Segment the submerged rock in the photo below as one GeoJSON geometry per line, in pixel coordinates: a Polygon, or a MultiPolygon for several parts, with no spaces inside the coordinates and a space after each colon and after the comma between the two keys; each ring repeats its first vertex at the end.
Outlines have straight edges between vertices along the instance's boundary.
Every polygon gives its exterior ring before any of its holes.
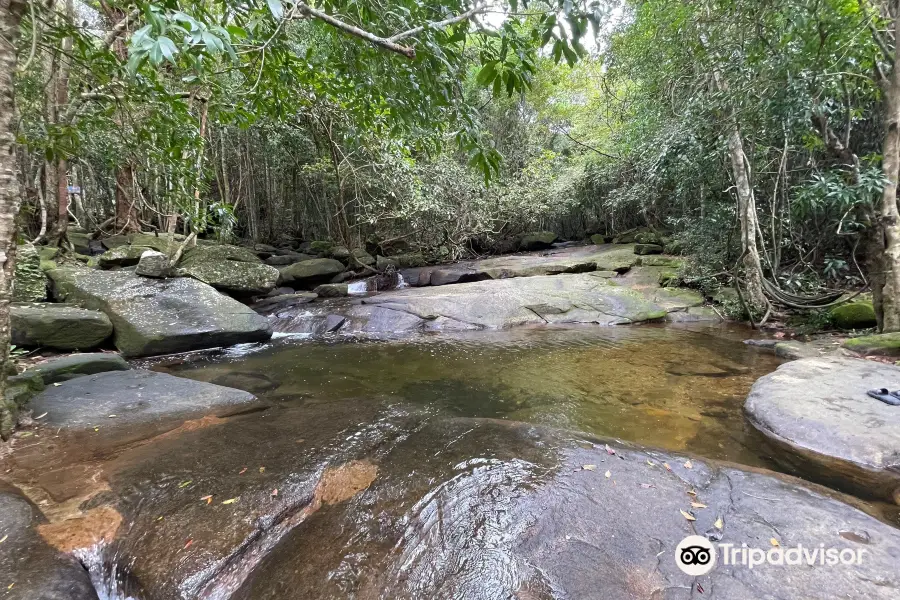
{"type": "Polygon", "coordinates": [[[57,550],[44,541],[38,531],[38,527],[48,522],[39,509],[17,489],[0,481],[0,531],[3,541],[0,553],[0,584],[4,591],[3,598],[13,600],[97,600],[98,596],[87,572],[76,559],[57,550]]]}
{"type": "Polygon", "coordinates": [[[79,349],[90,349],[98,346],[113,334],[113,326],[109,318],[102,312],[95,310],[89,310],[72,305],[47,303],[13,304],[10,309],[10,316],[12,343],[26,347],[44,347],[67,351],[79,349]]]}
{"type": "Polygon", "coordinates": [[[780,449],[776,459],[810,477],[862,495],[900,503],[900,407],[891,406],[868,396],[867,390],[877,388],[900,389],[900,368],[864,360],[849,358],[824,357],[803,359],[781,365],[776,372],[761,378],[755,383],[745,404],[745,410],[751,423],[780,449]]]}
{"type": "Polygon", "coordinates": [[[142,278],[124,271],[97,271],[82,269],[61,268],[50,272],[56,298],[62,301],[77,302],[88,308],[104,311],[114,325],[114,343],[124,355],[129,357],[162,354],[267,340],[272,334],[267,320],[244,305],[221,294],[211,287],[197,280],[182,277],[160,280],[142,278]]]}
{"type": "Polygon", "coordinates": [[[65,381],[87,375],[91,375],[111,371],[119,371],[130,370],[130,365],[120,355],[112,353],[84,353],[54,358],[37,364],[29,368],[26,373],[39,375],[45,385],[65,381]]]}

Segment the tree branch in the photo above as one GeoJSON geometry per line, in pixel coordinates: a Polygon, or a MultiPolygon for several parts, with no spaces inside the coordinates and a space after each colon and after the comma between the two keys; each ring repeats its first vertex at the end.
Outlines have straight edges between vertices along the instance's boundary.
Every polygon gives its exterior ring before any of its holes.
{"type": "Polygon", "coordinates": [[[562,133],[569,139],[578,145],[590,150],[602,156],[615,160],[619,160],[619,157],[606,153],[583,142],[573,137],[567,132],[563,131],[562,133]]]}
{"type": "Polygon", "coordinates": [[[365,40],[386,50],[400,54],[410,59],[414,59],[416,55],[414,48],[396,43],[400,40],[414,36],[429,28],[441,28],[464,21],[485,10],[486,6],[479,6],[459,15],[444,20],[427,23],[387,38],[376,35],[314,8],[302,2],[297,2],[296,11],[307,18],[316,18],[348,34],[365,40]]]}
{"type": "Polygon", "coordinates": [[[425,28],[440,29],[456,23],[464,21],[486,10],[487,6],[479,6],[457,16],[440,21],[430,23],[416,27],[388,38],[389,41],[396,42],[405,38],[413,36],[425,30],[425,28]]]}
{"type": "Polygon", "coordinates": [[[134,9],[116,24],[107,34],[103,39],[102,49],[105,51],[110,49],[116,40],[123,32],[133,20],[137,18],[141,13],[140,9],[134,9]]]}

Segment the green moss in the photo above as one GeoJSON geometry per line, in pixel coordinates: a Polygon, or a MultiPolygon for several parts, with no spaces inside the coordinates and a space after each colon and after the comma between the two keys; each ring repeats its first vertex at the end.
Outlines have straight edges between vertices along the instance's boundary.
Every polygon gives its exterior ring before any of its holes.
{"type": "Polygon", "coordinates": [[[835,327],[842,329],[863,329],[877,326],[876,317],[873,306],[871,302],[860,301],[844,304],[836,307],[830,311],[831,320],[835,327]]]}
{"type": "Polygon", "coordinates": [[[590,237],[591,242],[596,245],[601,245],[607,243],[607,236],[600,234],[595,234],[590,237]]]}
{"type": "Polygon", "coordinates": [[[900,333],[888,333],[882,334],[864,336],[848,339],[843,343],[843,347],[854,352],[866,355],[889,356],[900,356],[900,333]]]}
{"type": "Polygon", "coordinates": [[[38,252],[32,244],[21,244],[17,250],[17,259],[15,269],[13,295],[13,300],[19,302],[32,302],[45,300],[47,296],[47,280],[41,267],[41,262],[38,252]]]}
{"type": "Polygon", "coordinates": [[[312,252],[320,255],[324,255],[329,253],[335,245],[329,241],[321,241],[314,241],[310,242],[309,249],[312,252]]]}

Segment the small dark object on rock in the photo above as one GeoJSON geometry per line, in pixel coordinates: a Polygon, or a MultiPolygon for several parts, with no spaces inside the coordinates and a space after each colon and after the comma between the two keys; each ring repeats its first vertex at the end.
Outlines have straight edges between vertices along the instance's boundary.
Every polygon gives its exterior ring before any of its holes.
{"type": "Polygon", "coordinates": [[[890,392],[885,388],[879,388],[881,389],[870,390],[866,393],[871,397],[893,406],[900,406],[900,390],[894,392],[890,392]]]}

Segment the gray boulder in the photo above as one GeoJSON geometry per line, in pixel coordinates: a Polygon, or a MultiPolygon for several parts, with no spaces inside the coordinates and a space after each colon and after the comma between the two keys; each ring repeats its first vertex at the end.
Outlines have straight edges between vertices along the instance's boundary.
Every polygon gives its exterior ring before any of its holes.
{"type": "Polygon", "coordinates": [[[109,353],[82,353],[54,358],[35,365],[27,370],[25,374],[35,374],[40,376],[44,384],[50,384],[65,381],[86,375],[91,375],[111,371],[119,371],[130,370],[130,365],[119,354],[109,353]]]}
{"type": "Polygon", "coordinates": [[[102,312],[80,308],[72,305],[45,303],[32,303],[30,304],[13,304],[10,309],[12,343],[26,347],[44,347],[67,351],[78,349],[90,349],[98,346],[113,334],[113,326],[109,318],[102,312]]]}
{"type": "Polygon", "coordinates": [[[85,269],[60,268],[49,273],[54,286],[54,294],[58,300],[79,303],[88,308],[104,311],[113,323],[115,345],[127,357],[172,353],[249,342],[266,341],[272,334],[267,321],[248,307],[218,292],[210,286],[194,279],[181,277],[162,280],[145,279],[124,271],[97,271],[85,269]]]}
{"type": "Polygon", "coordinates": [[[271,256],[265,259],[264,263],[268,265],[277,267],[281,266],[285,266],[313,259],[313,257],[309,255],[300,253],[291,252],[289,253],[284,253],[271,256]]]}
{"type": "Polygon", "coordinates": [[[334,284],[330,283],[328,284],[324,284],[316,287],[313,291],[316,295],[323,298],[344,297],[349,295],[348,289],[348,285],[344,283],[336,283],[334,284]]]}
{"type": "Polygon", "coordinates": [[[278,283],[308,285],[315,282],[326,281],[335,275],[344,271],[345,267],[340,261],[334,259],[324,258],[319,258],[306,261],[287,266],[280,269],[280,279],[278,283]]]}
{"type": "Polygon", "coordinates": [[[169,429],[188,419],[207,415],[224,416],[244,410],[248,405],[257,401],[254,395],[244,391],[140,369],[107,372],[75,378],[47,388],[32,399],[31,406],[37,414],[48,413],[42,421],[53,427],[76,433],[95,433],[95,427],[104,431],[104,443],[123,443],[129,440],[147,437],[148,433],[169,429]]]}
{"type": "Polygon", "coordinates": [[[168,275],[170,270],[169,259],[164,253],[149,249],[142,253],[135,270],[136,274],[147,277],[158,278],[162,278],[168,275]]]}
{"type": "Polygon", "coordinates": [[[266,265],[250,250],[236,246],[220,245],[197,246],[188,251],[180,264],[179,273],[183,274],[208,284],[218,289],[235,294],[265,294],[275,288],[279,275],[278,270],[272,266],[266,265]]]}
{"type": "Polygon", "coordinates": [[[634,245],[634,253],[638,255],[643,255],[662,254],[663,250],[662,246],[655,244],[645,244],[639,243],[634,245]]]}
{"type": "Polygon", "coordinates": [[[780,452],[774,457],[787,467],[802,470],[805,476],[863,495],[900,503],[900,407],[892,406],[867,396],[867,390],[877,388],[900,389],[900,368],[860,359],[835,357],[803,358],[781,365],[777,371],[758,380],[754,385],[745,404],[745,411],[751,423],[770,440],[780,452]]]}
{"type": "Polygon", "coordinates": [[[546,231],[528,233],[522,237],[519,244],[520,250],[538,250],[550,248],[557,238],[556,233],[546,231]]]}
{"type": "Polygon", "coordinates": [[[355,249],[350,252],[348,259],[350,266],[359,265],[372,266],[376,264],[376,259],[363,249],[355,249]]]}
{"type": "Polygon", "coordinates": [[[11,600],[97,600],[98,596],[87,572],[74,557],[62,553],[44,541],[37,529],[40,525],[47,524],[47,520],[38,508],[17,489],[5,483],[0,483],[0,531],[4,540],[0,552],[0,580],[4,591],[3,598],[11,600]]]}
{"type": "Polygon", "coordinates": [[[98,264],[101,268],[122,267],[133,266],[138,264],[143,253],[153,249],[147,246],[118,246],[100,255],[97,260],[98,264]]]}

